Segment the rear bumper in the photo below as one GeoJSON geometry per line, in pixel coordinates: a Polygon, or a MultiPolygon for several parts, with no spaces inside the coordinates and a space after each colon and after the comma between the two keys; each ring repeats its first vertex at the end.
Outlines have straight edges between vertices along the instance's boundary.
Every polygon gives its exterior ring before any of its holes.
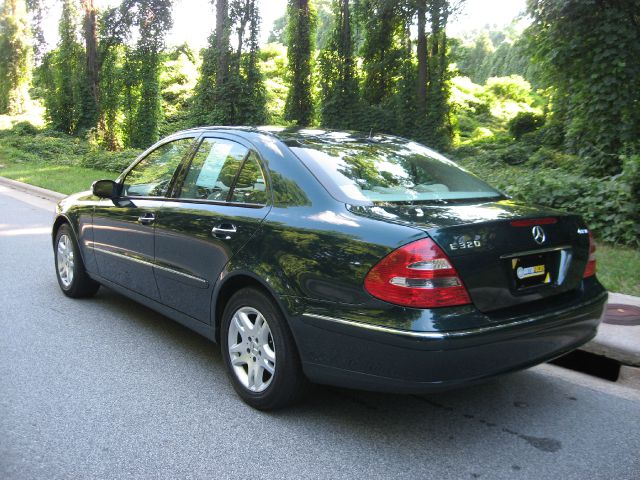
{"type": "Polygon", "coordinates": [[[607,298],[607,292],[603,291],[556,310],[530,314],[505,322],[476,329],[442,332],[427,332],[400,330],[383,326],[355,322],[336,317],[307,314],[292,319],[291,326],[299,348],[305,373],[313,382],[359,389],[403,393],[424,393],[452,388],[533,366],[564,354],[586,343],[595,336],[607,298]]]}

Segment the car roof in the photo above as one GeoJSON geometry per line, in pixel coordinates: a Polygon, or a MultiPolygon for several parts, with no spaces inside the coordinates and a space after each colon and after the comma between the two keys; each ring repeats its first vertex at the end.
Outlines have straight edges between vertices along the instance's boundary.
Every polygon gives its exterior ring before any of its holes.
{"type": "Polygon", "coordinates": [[[409,141],[400,137],[370,132],[369,134],[354,131],[325,129],[320,127],[314,128],[269,126],[202,126],[175,133],[200,132],[198,133],[215,132],[220,132],[258,134],[268,135],[277,139],[283,142],[289,146],[302,146],[307,143],[317,143],[338,144],[355,142],[362,143],[395,143],[399,142],[403,143],[409,141]]]}

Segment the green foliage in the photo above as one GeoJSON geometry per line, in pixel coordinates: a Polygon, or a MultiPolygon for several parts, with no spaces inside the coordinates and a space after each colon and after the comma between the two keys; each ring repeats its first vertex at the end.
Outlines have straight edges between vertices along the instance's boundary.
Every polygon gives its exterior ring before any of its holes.
{"type": "Polygon", "coordinates": [[[118,173],[128,166],[137,156],[141,152],[137,150],[125,150],[117,152],[109,152],[85,140],[52,130],[45,130],[37,129],[26,122],[17,124],[10,130],[0,130],[0,143],[5,154],[9,152],[13,162],[29,162],[41,164],[65,166],[75,166],[100,169],[118,173]]]}
{"type": "Polygon", "coordinates": [[[288,86],[285,80],[287,65],[286,49],[280,44],[276,43],[272,43],[262,47],[258,54],[259,68],[262,73],[265,85],[266,107],[268,121],[274,124],[279,125],[285,124],[284,115],[284,108],[288,90],[288,86]]]}
{"type": "Polygon", "coordinates": [[[285,107],[285,119],[301,126],[311,125],[313,119],[314,109],[312,94],[313,80],[312,76],[313,64],[312,59],[313,47],[316,24],[316,16],[315,11],[309,0],[289,0],[287,9],[288,21],[287,25],[288,65],[288,78],[290,87],[287,95],[285,107]]]}
{"type": "Polygon", "coordinates": [[[483,84],[491,77],[504,77],[514,75],[518,75],[537,86],[539,75],[538,67],[531,62],[531,56],[527,49],[527,40],[523,38],[519,24],[515,22],[501,30],[493,30],[486,27],[480,31],[475,31],[452,42],[452,58],[460,75],[469,77],[474,83],[483,84]]]}
{"type": "Polygon", "coordinates": [[[80,129],[83,116],[83,103],[82,99],[83,91],[83,50],[78,40],[78,23],[77,12],[74,0],[64,0],[59,25],[59,41],[56,49],[46,54],[43,60],[40,77],[46,92],[44,98],[48,118],[53,128],[66,133],[77,133],[80,129]]]}
{"type": "Polygon", "coordinates": [[[159,135],[159,126],[162,114],[160,92],[161,53],[164,46],[164,34],[172,26],[171,11],[171,0],[137,0],[137,10],[133,17],[133,23],[138,27],[139,35],[135,50],[128,51],[128,63],[126,88],[129,96],[126,102],[129,111],[126,141],[128,145],[137,148],[147,147],[156,141],[159,135]],[[138,95],[134,97],[133,93],[137,91],[138,95]]]}
{"type": "Polygon", "coordinates": [[[31,80],[32,58],[31,35],[27,17],[26,5],[24,0],[5,0],[2,12],[0,16],[0,114],[7,113],[13,115],[24,113],[29,103],[29,85],[31,80]]]}
{"type": "Polygon", "coordinates": [[[359,88],[353,46],[349,5],[348,0],[335,0],[333,5],[334,13],[334,23],[332,32],[325,49],[321,51],[318,59],[320,90],[320,112],[322,124],[330,128],[347,129],[355,129],[359,125],[361,109],[359,99],[359,88]]]}
{"type": "Polygon", "coordinates": [[[256,0],[232,0],[229,9],[219,8],[216,31],[209,37],[209,46],[203,53],[200,75],[196,89],[193,113],[194,123],[231,125],[246,124],[263,124],[267,118],[267,96],[262,73],[259,68],[259,46],[258,42],[260,18],[256,0]],[[235,30],[238,43],[236,50],[231,46],[229,32],[235,30]]]}
{"type": "Polygon", "coordinates": [[[473,146],[466,146],[458,149],[455,155],[464,166],[517,200],[581,214],[600,240],[640,248],[640,200],[638,187],[640,167],[640,156],[630,157],[625,160],[623,174],[603,178],[587,176],[575,168],[577,158],[547,149],[539,149],[534,140],[525,137],[524,143],[513,143],[507,138],[498,141],[494,139],[476,142],[473,146]]]}
{"type": "Polygon", "coordinates": [[[621,155],[627,152],[638,152],[640,145],[638,133],[640,129],[640,38],[640,0],[569,0],[561,2],[554,0],[528,0],[528,10],[534,21],[528,31],[530,49],[539,63],[546,82],[554,87],[553,104],[553,122],[562,132],[564,150],[578,154],[587,165],[591,173],[597,175],[617,174],[622,170],[621,155]]]}
{"type": "Polygon", "coordinates": [[[544,116],[533,112],[524,111],[526,112],[519,112],[514,118],[510,120],[508,125],[509,131],[516,140],[519,140],[524,134],[533,132],[544,125],[545,120],[544,116]]]}
{"type": "Polygon", "coordinates": [[[364,43],[360,51],[364,78],[362,93],[364,100],[371,105],[377,105],[392,97],[405,53],[401,44],[404,31],[403,21],[399,11],[399,4],[394,0],[364,0],[358,4],[355,12],[359,20],[363,24],[365,33],[364,43]]]}

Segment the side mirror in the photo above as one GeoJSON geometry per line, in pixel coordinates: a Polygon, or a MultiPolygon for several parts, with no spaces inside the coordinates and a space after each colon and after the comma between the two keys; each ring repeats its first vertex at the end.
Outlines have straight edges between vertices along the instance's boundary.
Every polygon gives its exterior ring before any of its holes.
{"type": "Polygon", "coordinates": [[[93,194],[94,195],[101,198],[108,198],[112,199],[118,197],[118,185],[114,181],[110,180],[98,180],[93,182],[91,189],[93,194]]]}

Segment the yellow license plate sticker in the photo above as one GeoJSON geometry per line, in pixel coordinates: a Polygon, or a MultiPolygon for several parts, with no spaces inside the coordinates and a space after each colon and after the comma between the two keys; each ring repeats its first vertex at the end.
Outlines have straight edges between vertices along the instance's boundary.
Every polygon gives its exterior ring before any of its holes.
{"type": "Polygon", "coordinates": [[[545,275],[546,271],[545,270],[545,265],[533,265],[535,266],[523,267],[521,266],[516,269],[516,274],[519,279],[523,279],[532,277],[545,275]]]}

